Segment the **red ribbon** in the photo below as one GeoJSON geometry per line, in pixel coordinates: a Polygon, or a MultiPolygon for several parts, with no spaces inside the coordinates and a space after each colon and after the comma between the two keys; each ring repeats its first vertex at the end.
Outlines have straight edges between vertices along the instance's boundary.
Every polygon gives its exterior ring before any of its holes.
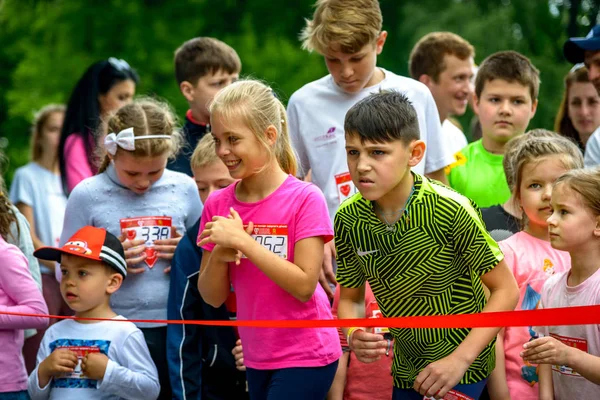
{"type": "Polygon", "coordinates": [[[471,328],[533,326],[551,326],[600,324],[600,305],[584,306],[533,310],[498,312],[490,312],[473,314],[385,318],[322,320],[239,320],[235,321],[219,320],[150,320],[132,319],[126,320],[99,318],[81,318],[49,315],[31,314],[0,311],[0,314],[29,317],[40,317],[96,321],[111,321],[115,322],[126,321],[140,323],[216,326],[227,326],[269,328],[311,328],[334,327],[351,327],[355,326],[366,327],[417,328],[471,328]]]}

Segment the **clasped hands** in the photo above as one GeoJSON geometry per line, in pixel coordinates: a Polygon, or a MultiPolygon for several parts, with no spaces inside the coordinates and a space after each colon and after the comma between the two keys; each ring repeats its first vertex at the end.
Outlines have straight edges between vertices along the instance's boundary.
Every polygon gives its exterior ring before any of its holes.
{"type": "Polygon", "coordinates": [[[240,215],[231,206],[230,213],[227,217],[219,216],[214,216],[211,222],[206,223],[197,243],[198,246],[202,246],[208,243],[212,243],[216,245],[214,252],[218,252],[220,260],[224,262],[234,262],[239,266],[242,256],[241,248],[245,240],[249,238],[254,228],[253,222],[249,222],[245,229],[240,215]]]}

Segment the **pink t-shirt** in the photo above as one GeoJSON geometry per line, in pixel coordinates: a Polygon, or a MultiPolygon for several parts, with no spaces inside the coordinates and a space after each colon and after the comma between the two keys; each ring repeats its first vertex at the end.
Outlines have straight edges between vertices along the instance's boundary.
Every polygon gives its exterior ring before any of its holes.
{"type": "MultiPolygon", "coordinates": [[[[505,259],[519,286],[520,296],[516,310],[531,310],[536,309],[540,300],[543,286],[547,279],[554,274],[566,271],[570,268],[570,256],[568,252],[560,251],[553,248],[548,241],[538,239],[522,231],[499,243],[501,248],[505,255],[505,259]]],[[[524,362],[519,353],[523,350],[522,346],[536,336],[531,327],[506,327],[504,341],[507,382],[511,398],[520,400],[539,399],[538,391],[539,391],[537,370],[536,365],[524,362]]]]}
{"type": "MultiPolygon", "coordinates": [[[[76,185],[83,180],[96,174],[98,169],[90,163],[90,159],[88,156],[83,138],[77,134],[72,134],[66,138],[64,150],[65,167],[67,186],[68,191],[71,192],[76,185]]],[[[95,148],[93,140],[89,140],[93,150],[95,148]]]]}
{"type": "MultiPolygon", "coordinates": [[[[584,282],[577,286],[572,287],[568,286],[567,281],[569,271],[554,276],[545,283],[543,290],[540,308],[552,308],[600,305],[600,269],[584,282]]],[[[552,366],[552,373],[554,393],[554,400],[600,399],[600,386],[588,381],[567,366],[552,366]]],[[[574,325],[572,326],[553,326],[536,328],[536,331],[544,335],[551,335],[568,345],[577,348],[600,358],[600,325],[574,325]]]]}
{"type": "MultiPolygon", "coordinates": [[[[34,281],[28,268],[28,263],[26,258],[18,248],[8,243],[0,236],[0,311],[30,314],[46,315],[48,310],[41,293],[34,281]]],[[[42,329],[48,325],[48,319],[41,317],[29,317],[4,314],[0,314],[0,393],[27,390],[27,373],[23,359],[22,350],[24,339],[23,329],[42,329]]]]}
{"type": "MultiPolygon", "coordinates": [[[[333,233],[324,196],[316,186],[299,180],[290,175],[278,189],[261,201],[253,203],[240,202],[235,195],[237,183],[211,194],[205,203],[201,220],[200,233],[213,216],[228,216],[230,206],[238,212],[245,224],[251,220],[254,224],[254,239],[270,250],[293,263],[295,243],[309,237],[322,236],[326,242],[331,241],[333,233]]],[[[342,355],[338,334],[336,328],[314,328],[296,329],[274,328],[248,328],[240,327],[239,332],[244,348],[244,361],[247,367],[258,369],[275,369],[295,367],[315,367],[327,365],[337,360],[342,355]]],[[[242,320],[301,320],[332,319],[329,301],[322,287],[318,284],[311,300],[302,303],[278,286],[245,257],[239,265],[229,264],[230,278],[237,296],[237,319],[242,320]]],[[[202,249],[213,251],[214,244],[207,244],[202,249]]]]}

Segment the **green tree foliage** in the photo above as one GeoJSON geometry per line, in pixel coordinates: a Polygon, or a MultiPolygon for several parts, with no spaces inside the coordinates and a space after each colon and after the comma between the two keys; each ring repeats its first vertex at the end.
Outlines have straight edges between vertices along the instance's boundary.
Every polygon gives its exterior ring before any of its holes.
{"type": "MultiPolygon", "coordinates": [[[[75,82],[92,62],[112,56],[125,59],[139,72],[141,79],[138,94],[156,95],[169,101],[181,116],[187,107],[174,79],[173,52],[184,41],[196,36],[213,36],[224,40],[238,51],[243,63],[243,75],[264,79],[286,99],[301,86],[324,75],[326,70],[321,57],[301,50],[298,35],[304,24],[304,19],[311,16],[313,1],[274,2],[270,0],[31,0],[0,0],[0,133],[11,161],[8,177],[17,166],[27,163],[30,121],[35,110],[50,102],[66,102],[75,82]]],[[[381,0],[385,29],[390,33],[379,65],[401,74],[407,74],[407,60],[412,46],[423,35],[432,31],[449,30],[463,36],[476,47],[478,63],[495,50],[514,49],[530,57],[541,72],[542,84],[538,112],[530,127],[551,128],[562,93],[562,78],[570,67],[562,57],[562,45],[567,37],[567,28],[583,36],[598,17],[598,6],[594,0],[505,0],[491,2],[487,0],[417,0],[411,1],[381,0]]],[[[460,120],[468,127],[468,115],[460,120]]]]}

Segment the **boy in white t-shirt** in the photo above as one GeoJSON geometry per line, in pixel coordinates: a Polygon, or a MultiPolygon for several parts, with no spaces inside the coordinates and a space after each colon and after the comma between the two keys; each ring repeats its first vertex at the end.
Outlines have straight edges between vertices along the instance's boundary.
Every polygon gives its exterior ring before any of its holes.
{"type": "Polygon", "coordinates": [[[303,47],[310,51],[314,50],[323,55],[330,74],[301,88],[292,95],[288,104],[289,130],[302,168],[301,175],[312,171],[312,180],[325,194],[332,220],[341,202],[356,192],[351,180],[346,161],[343,123],[347,110],[361,99],[374,92],[393,89],[403,92],[409,99],[417,111],[420,131],[427,146],[425,161],[414,168],[417,173],[425,173],[445,183],[443,168],[453,162],[452,153],[443,147],[439,117],[434,100],[426,86],[412,79],[400,76],[376,66],[377,56],[382,52],[388,33],[382,30],[382,17],[378,0],[319,0],[313,18],[302,32],[303,47]]]}
{"type": "MultiPolygon", "coordinates": [[[[443,168],[453,162],[453,152],[444,145],[438,111],[431,93],[425,85],[410,78],[400,76],[376,66],[377,56],[382,52],[388,33],[382,30],[382,16],[378,0],[318,0],[312,20],[308,20],[301,37],[305,49],[318,52],[324,56],[329,75],[305,85],[291,96],[287,108],[290,138],[298,157],[302,178],[311,170],[311,181],[322,190],[326,198],[329,214],[332,221],[340,203],[357,192],[352,182],[346,160],[344,122],[346,112],[356,103],[370,94],[382,90],[398,90],[407,96],[416,110],[422,139],[427,145],[424,161],[414,167],[413,171],[447,183],[443,168]]],[[[331,273],[334,245],[331,241],[325,248],[324,268],[325,274],[331,273]]],[[[328,295],[333,296],[333,292],[329,291],[328,295]]]]}
{"type": "Polygon", "coordinates": [[[74,234],[62,248],[42,247],[33,254],[40,259],[60,262],[62,277],[60,285],[61,294],[71,309],[75,310],[75,316],[84,320],[64,320],[53,325],[46,332],[39,349],[36,368],[29,377],[28,390],[32,399],[59,399],[63,400],[104,399],[156,399],[160,391],[157,369],[152,360],[142,332],[135,325],[113,312],[109,303],[111,295],[118,290],[127,274],[127,265],[123,248],[119,240],[104,229],[86,226],[74,234]],[[85,320],[85,318],[113,319],[119,321],[103,321],[85,320]]]}
{"type": "Polygon", "coordinates": [[[460,36],[450,32],[433,32],[424,36],[416,43],[411,52],[409,60],[409,68],[411,77],[425,84],[430,90],[436,103],[442,125],[445,142],[454,154],[466,147],[468,143],[463,132],[448,119],[451,116],[460,116],[465,113],[469,99],[473,93],[473,78],[475,50],[471,44],[460,36]]]}

